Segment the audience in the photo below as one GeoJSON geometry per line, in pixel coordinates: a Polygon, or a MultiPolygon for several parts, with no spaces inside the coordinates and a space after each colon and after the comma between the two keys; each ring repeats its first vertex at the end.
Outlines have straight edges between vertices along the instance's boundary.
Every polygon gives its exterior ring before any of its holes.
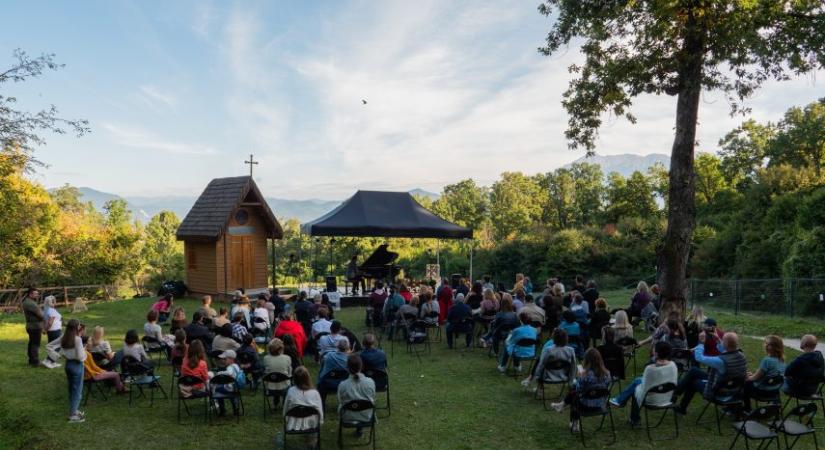
{"type": "Polygon", "coordinates": [[[164,335],[162,328],[158,323],[158,312],[154,310],[150,310],[147,314],[147,321],[144,325],[144,336],[154,339],[157,342],[151,342],[147,343],[148,349],[162,348],[166,353],[168,359],[171,347],[174,343],[174,335],[164,335]]]}
{"type": "Polygon", "coordinates": [[[601,410],[604,406],[604,399],[588,399],[582,398],[582,393],[590,389],[609,389],[611,381],[611,376],[609,372],[605,367],[600,354],[596,349],[590,348],[584,355],[581,372],[579,371],[578,376],[575,380],[573,387],[566,396],[563,401],[551,404],[552,408],[560,413],[566,405],[571,406],[570,417],[570,428],[574,433],[580,430],[579,422],[581,410],[601,410]]]}
{"type": "MultiPolygon", "coordinates": [[[[284,344],[282,340],[275,338],[270,341],[267,347],[267,355],[263,357],[264,374],[277,373],[281,373],[291,378],[293,370],[292,361],[290,357],[284,354],[284,344]]],[[[264,388],[270,391],[282,391],[288,388],[290,384],[289,380],[279,382],[266,382],[264,388]]],[[[280,398],[275,398],[274,404],[277,405],[280,398]]]]}
{"type": "Polygon", "coordinates": [[[454,293],[446,278],[442,278],[442,282],[436,293],[437,301],[439,305],[439,324],[444,324],[446,321],[447,313],[452,306],[454,293]]]}
{"type": "Polygon", "coordinates": [[[328,308],[321,308],[318,312],[318,319],[312,324],[311,331],[311,335],[314,340],[321,333],[329,333],[332,322],[328,320],[329,312],[328,308]]]}
{"type": "Polygon", "coordinates": [[[293,371],[298,367],[302,365],[302,358],[299,354],[297,347],[296,342],[292,334],[285,334],[281,336],[284,346],[284,355],[289,356],[291,361],[292,369],[293,371]]]}
{"type": "Polygon", "coordinates": [[[430,292],[425,292],[420,294],[420,298],[422,303],[421,308],[421,316],[426,323],[430,325],[435,325],[439,323],[440,306],[439,303],[430,292]]]}
{"type": "Polygon", "coordinates": [[[364,370],[386,370],[387,366],[387,359],[384,351],[376,347],[377,343],[374,335],[370,333],[365,334],[362,342],[364,347],[360,354],[363,364],[364,370]]]}
{"type": "Polygon", "coordinates": [[[465,345],[468,349],[472,343],[472,332],[474,324],[472,320],[472,312],[469,306],[463,302],[463,298],[460,294],[456,297],[456,301],[447,313],[446,320],[447,320],[446,331],[448,347],[452,350],[454,338],[461,333],[465,333],[465,345]]]}
{"type": "Polygon", "coordinates": [[[331,323],[329,334],[322,336],[318,341],[318,354],[322,359],[326,353],[333,352],[338,348],[338,343],[342,341],[347,342],[349,348],[349,342],[346,336],[341,335],[342,327],[341,322],[336,320],[331,323]]]}
{"type": "MultiPolygon", "coordinates": [[[[324,417],[323,405],[320,393],[313,387],[309,371],[303,366],[298,366],[293,373],[293,384],[287,392],[283,405],[283,413],[286,423],[286,429],[289,431],[304,431],[316,429],[322,426],[324,417]],[[315,409],[319,412],[317,416],[303,417],[298,417],[288,416],[287,413],[296,406],[307,406],[315,409]]],[[[317,446],[317,435],[313,434],[304,435],[306,446],[313,448],[317,446]]]]}
{"type": "Polygon", "coordinates": [[[157,321],[160,323],[164,323],[168,318],[172,307],[174,303],[174,297],[172,293],[168,293],[157,301],[151,306],[151,310],[156,311],[158,315],[157,321]]]}
{"type": "Polygon", "coordinates": [[[215,309],[211,307],[212,299],[211,295],[204,295],[201,300],[202,305],[196,312],[200,313],[202,317],[210,320],[214,320],[218,315],[215,309]]]}
{"type": "Polygon", "coordinates": [[[151,366],[152,363],[140,342],[136,330],[127,330],[124,340],[124,346],[122,350],[123,358],[130,357],[137,361],[151,366]]]}
{"type": "Polygon", "coordinates": [[[589,324],[589,335],[591,336],[594,347],[597,340],[602,337],[602,329],[610,324],[610,315],[607,309],[608,307],[606,300],[603,298],[599,298],[594,301],[594,309],[589,324]]]}
{"type": "Polygon", "coordinates": [[[232,325],[228,323],[217,329],[217,334],[213,339],[211,347],[211,351],[218,352],[218,351],[222,352],[228,350],[236,350],[241,346],[236,340],[232,338],[232,325]]]}
{"type": "Polygon", "coordinates": [[[642,312],[652,300],[649,288],[646,282],[640,281],[637,286],[636,292],[632,298],[630,306],[628,310],[629,319],[642,318],[642,312]]]}
{"type": "MultiPolygon", "coordinates": [[[[339,409],[339,420],[346,422],[369,422],[374,414],[374,408],[361,411],[348,411],[343,409],[344,405],[353,400],[370,401],[374,406],[376,389],[374,381],[366,376],[362,373],[363,364],[360,356],[356,354],[350,354],[347,358],[347,370],[349,373],[349,377],[338,385],[337,393],[339,409]]],[[[362,434],[362,427],[356,426],[356,434],[359,438],[362,434]]]]}
{"type": "Polygon", "coordinates": [[[208,351],[211,349],[214,336],[212,332],[203,324],[204,318],[203,312],[200,309],[193,314],[192,322],[185,327],[184,330],[186,334],[187,343],[190,344],[194,341],[197,340],[202,342],[205,350],[208,351]]]}
{"type": "Polygon", "coordinates": [[[521,384],[525,387],[529,387],[530,382],[537,380],[541,377],[544,381],[553,382],[559,382],[565,380],[572,383],[575,378],[577,370],[577,361],[575,350],[568,346],[568,336],[565,330],[561,328],[556,328],[553,332],[552,337],[544,346],[538,362],[533,371],[521,384]],[[561,372],[547,368],[547,364],[553,360],[569,361],[568,372],[561,372]]]}
{"type": "Polygon", "coordinates": [[[350,350],[349,344],[347,340],[338,340],[336,350],[328,352],[322,358],[318,376],[318,387],[328,392],[335,391],[340,380],[335,380],[325,379],[327,374],[334,370],[347,370],[347,360],[350,350]]]}
{"type": "Polygon", "coordinates": [[[179,393],[184,397],[190,397],[194,391],[204,391],[206,388],[206,383],[210,378],[205,357],[205,350],[202,341],[196,339],[188,347],[181,366],[181,376],[192,376],[198,378],[204,382],[188,387],[182,387],[179,393]]]}
{"type": "Polygon", "coordinates": [[[582,293],[583,299],[587,303],[589,311],[593,312],[597,309],[596,306],[596,301],[600,298],[595,281],[591,279],[587,281],[586,288],[582,293]]]}
{"type": "Polygon", "coordinates": [[[304,354],[304,350],[307,341],[307,337],[301,324],[294,320],[294,316],[292,312],[284,312],[274,332],[274,336],[282,339],[283,341],[285,335],[291,335],[294,341],[298,358],[302,359],[304,354]]]}
{"type": "Polygon", "coordinates": [[[243,389],[246,385],[246,379],[244,371],[236,363],[237,353],[233,350],[226,350],[218,356],[224,363],[224,369],[214,375],[228,375],[234,379],[234,384],[211,385],[212,398],[217,400],[218,416],[225,416],[225,399],[229,396],[233,411],[233,415],[239,415],[239,404],[238,399],[232,396],[236,389],[243,389]]]}
{"type": "Polygon", "coordinates": [[[746,410],[751,410],[751,399],[760,391],[771,391],[776,392],[781,388],[781,384],[774,387],[767,386],[765,382],[768,378],[784,374],[785,369],[784,348],[784,343],[782,339],[775,335],[770,335],[765,337],[763,344],[763,348],[766,354],[762,359],[756,372],[748,372],[744,388],[744,397],[743,395],[744,406],[746,410]]]}
{"type": "Polygon", "coordinates": [[[39,367],[40,363],[39,355],[39,351],[43,330],[43,324],[44,316],[42,311],[37,303],[40,293],[35,287],[28,288],[26,296],[20,305],[25,317],[25,326],[28,337],[27,352],[29,367],[39,367]]]}
{"type": "Polygon", "coordinates": [[[686,321],[685,330],[686,332],[687,348],[692,349],[698,344],[698,337],[703,328],[706,319],[701,306],[695,305],[686,321]]]}
{"type": "Polygon", "coordinates": [[[95,362],[90,352],[87,351],[86,357],[83,361],[84,371],[84,380],[92,379],[96,382],[106,382],[111,384],[119,395],[127,392],[118,372],[114,371],[109,371],[102,368],[95,362]]]}
{"type": "Polygon", "coordinates": [[[707,371],[694,366],[683,376],[678,385],[677,394],[682,397],[677,411],[682,414],[686,414],[687,408],[696,392],[701,392],[705,398],[711,398],[720,381],[728,379],[744,379],[747,374],[747,359],[738,346],[738,336],[734,332],[729,332],[724,335],[722,341],[719,345],[719,356],[709,356],[705,355],[706,341],[706,333],[702,332],[699,336],[699,343],[694,351],[694,358],[697,363],[709,366],[707,371]]]}
{"type": "Polygon", "coordinates": [[[44,319],[44,326],[47,337],[47,342],[51,342],[59,338],[62,333],[62,317],[58,310],[55,307],[55,297],[52,295],[48,295],[44,300],[44,307],[43,311],[44,319]]]}
{"type": "Polygon", "coordinates": [[[256,303],[256,307],[253,312],[252,317],[260,320],[256,321],[253,320],[252,326],[260,331],[264,331],[268,330],[271,326],[270,313],[266,306],[266,300],[259,298],[256,303]]]}
{"type": "Polygon", "coordinates": [[[816,390],[825,370],[825,361],[821,352],[817,350],[817,338],[809,334],[802,337],[800,343],[800,347],[803,352],[787,365],[784,372],[785,378],[785,383],[783,387],[783,392],[788,395],[799,396],[809,396],[815,394],[816,390]]]}
{"type": "Polygon", "coordinates": [[[625,380],[625,370],[624,349],[615,343],[615,329],[609,326],[604,326],[601,331],[602,335],[602,344],[596,348],[602,356],[604,362],[614,379],[621,380],[625,380]]]}
{"type": "Polygon", "coordinates": [[[532,295],[525,295],[525,303],[520,312],[520,314],[526,314],[528,319],[528,323],[537,323],[543,326],[545,323],[545,312],[542,308],[535,304],[534,300],[532,295]]]}
{"type": "Polygon", "coordinates": [[[95,326],[92,337],[89,340],[87,344],[90,353],[101,355],[98,364],[108,370],[115,368],[119,365],[120,360],[116,356],[109,342],[104,337],[104,328],[101,326],[95,326]]]}
{"type": "Polygon", "coordinates": [[[219,314],[213,321],[213,328],[219,328],[225,325],[230,323],[229,316],[229,310],[225,307],[221,307],[219,314]]]}
{"type": "Polygon", "coordinates": [[[543,297],[543,305],[545,312],[547,325],[552,329],[556,328],[559,325],[564,307],[563,301],[564,292],[562,283],[554,282],[555,279],[548,280],[548,284],[552,282],[554,283],[547,293],[543,297]]]}
{"type": "Polygon", "coordinates": [[[241,310],[234,313],[233,318],[231,325],[232,337],[234,339],[239,343],[243,341],[244,336],[248,335],[249,331],[248,327],[244,323],[244,314],[241,310]]]}
{"type": "Polygon", "coordinates": [[[523,339],[530,339],[534,341],[537,339],[537,331],[530,323],[529,317],[527,313],[523,312],[518,316],[522,325],[514,329],[506,339],[504,351],[501,354],[498,370],[504,374],[508,363],[508,359],[512,356],[515,369],[519,374],[522,370],[520,360],[524,358],[534,358],[536,349],[535,341],[532,345],[520,345],[519,342],[523,339]]]}
{"type": "MultiPolygon", "coordinates": [[[[631,426],[637,426],[641,424],[640,410],[647,393],[651,388],[668,383],[676,384],[678,380],[678,369],[675,363],[670,360],[671,346],[668,342],[660,341],[654,345],[654,363],[646,366],[642,376],[637,378],[616,397],[610,400],[611,404],[618,407],[624,407],[628,400],[632,400],[631,406],[630,421],[631,426]]],[[[672,402],[672,392],[663,394],[652,393],[648,396],[647,403],[654,406],[664,406],[672,402]]]]}
{"type": "Polygon", "coordinates": [[[500,309],[492,322],[490,331],[484,338],[493,348],[494,352],[498,350],[500,340],[504,339],[510,331],[519,325],[519,318],[513,310],[512,299],[509,295],[504,295],[499,303],[500,309]]]}
{"type": "Polygon", "coordinates": [[[235,303],[231,306],[229,317],[231,317],[233,322],[238,322],[237,315],[241,313],[242,317],[243,323],[246,328],[251,328],[250,311],[249,302],[249,298],[245,295],[239,295],[235,303]]]}
{"type": "Polygon", "coordinates": [[[170,334],[173,335],[179,329],[183,329],[187,324],[186,319],[185,312],[183,307],[176,307],[172,315],[170,330],[170,334]]]}
{"type": "Polygon", "coordinates": [[[383,323],[382,315],[388,296],[382,281],[377,281],[370,295],[370,303],[373,313],[372,322],[373,326],[379,326],[383,323]]]}

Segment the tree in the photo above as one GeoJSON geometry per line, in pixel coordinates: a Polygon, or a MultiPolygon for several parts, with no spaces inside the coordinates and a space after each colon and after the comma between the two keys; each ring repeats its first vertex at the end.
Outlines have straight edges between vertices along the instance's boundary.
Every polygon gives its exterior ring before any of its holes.
{"type": "Polygon", "coordinates": [[[653,195],[653,189],[647,177],[639,171],[635,171],[629,178],[622,177],[619,173],[613,172],[608,175],[608,184],[606,190],[607,205],[605,213],[608,223],[617,223],[622,217],[639,217],[647,219],[656,216],[657,209],[653,195]]]}
{"type": "MultiPolygon", "coordinates": [[[[31,169],[31,163],[39,163],[31,157],[34,146],[44,145],[45,139],[38,133],[47,132],[63,134],[70,130],[79,137],[89,132],[87,120],[70,120],[59,117],[57,108],[53,105],[46,109],[33,113],[13,109],[17,102],[17,97],[0,95],[0,148],[16,146],[21,150],[27,161],[26,166],[27,171],[31,169]]],[[[55,54],[45,54],[31,59],[24,51],[18,49],[13,52],[13,57],[18,61],[6,70],[0,73],[0,84],[11,82],[16,83],[41,76],[44,70],[57,70],[65,66],[55,62],[55,54]]]]}
{"type": "Polygon", "coordinates": [[[788,163],[795,167],[813,167],[817,178],[821,176],[821,167],[825,158],[825,98],[801,108],[795,106],[786,112],[782,121],[778,124],[777,131],[769,147],[768,153],[772,164],[788,163]]]}
{"type": "Polygon", "coordinates": [[[181,222],[174,212],[162,211],[151,218],[145,229],[145,243],[142,251],[142,255],[150,271],[149,278],[150,285],[154,287],[167,280],[178,280],[183,279],[184,271],[183,248],[182,242],[176,240],[176,232],[181,222]]]}
{"type": "Polygon", "coordinates": [[[730,187],[729,183],[721,169],[721,160],[716,156],[710,153],[701,153],[697,155],[695,162],[696,180],[696,192],[699,205],[705,205],[711,203],[714,199],[717,193],[730,187]]]}
{"type": "Polygon", "coordinates": [[[466,179],[454,184],[445,186],[441,195],[433,204],[433,211],[440,216],[457,224],[475,229],[479,229],[486,218],[489,200],[486,188],[479,186],[471,179],[466,179]]]}
{"type": "Polygon", "coordinates": [[[719,154],[721,158],[721,170],[731,183],[735,185],[741,185],[743,181],[751,180],[755,177],[757,170],[763,166],[769,145],[775,133],[775,128],[772,124],[762,125],[751,119],[744,122],[738,127],[727,134],[719,141],[719,154]]]}
{"type": "Polygon", "coordinates": [[[645,94],[676,96],[676,122],[669,175],[668,225],[658,256],[658,280],[662,290],[664,313],[671,309],[684,312],[687,289],[687,266],[695,220],[695,194],[694,151],[701,90],[717,90],[726,94],[733,112],[744,110],[742,103],[768,79],[786,79],[789,73],[805,73],[825,65],[825,6],[821,0],[800,0],[792,2],[769,0],[698,0],[656,1],[546,0],[538,7],[541,14],[557,17],[540,52],[550,55],[574,40],[584,39],[581,49],[585,59],[583,65],[572,64],[570,71],[576,74],[564,96],[563,103],[570,116],[566,133],[570,147],[593,151],[604,112],[636,121],[629,110],[635,97],[645,94]]]}
{"type": "Polygon", "coordinates": [[[490,213],[496,239],[506,239],[511,238],[520,233],[526,232],[541,215],[541,206],[545,200],[545,195],[535,181],[519,172],[503,172],[500,180],[494,183],[491,189],[490,200],[490,213]]]}
{"type": "Polygon", "coordinates": [[[547,194],[547,206],[544,208],[542,220],[543,223],[554,225],[554,228],[561,229],[567,228],[573,226],[575,221],[574,211],[576,196],[576,192],[575,181],[570,170],[565,168],[560,168],[552,172],[550,172],[540,178],[539,184],[547,194]]]}

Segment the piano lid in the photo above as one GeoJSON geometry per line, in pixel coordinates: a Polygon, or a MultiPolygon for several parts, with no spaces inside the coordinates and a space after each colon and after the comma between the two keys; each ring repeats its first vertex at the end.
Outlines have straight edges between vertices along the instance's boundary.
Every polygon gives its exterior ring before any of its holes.
{"type": "Polygon", "coordinates": [[[377,248],[373,252],[359,267],[377,266],[381,266],[390,264],[398,258],[399,254],[395,252],[387,251],[388,244],[383,244],[377,248]]]}

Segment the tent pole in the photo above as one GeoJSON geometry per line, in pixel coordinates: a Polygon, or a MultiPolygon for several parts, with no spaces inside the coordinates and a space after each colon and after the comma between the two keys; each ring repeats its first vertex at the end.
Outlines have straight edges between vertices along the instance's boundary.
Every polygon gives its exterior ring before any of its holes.
{"type": "Polygon", "coordinates": [[[471,283],[475,282],[474,281],[473,274],[473,243],[474,242],[470,241],[470,248],[469,269],[469,275],[471,283]]]}

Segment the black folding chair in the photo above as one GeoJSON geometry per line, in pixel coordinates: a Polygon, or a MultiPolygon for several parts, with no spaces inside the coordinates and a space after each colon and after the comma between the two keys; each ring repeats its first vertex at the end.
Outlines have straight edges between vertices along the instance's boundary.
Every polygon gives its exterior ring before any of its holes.
{"type": "MultiPolygon", "coordinates": [[[[408,341],[409,335],[409,328],[412,323],[416,322],[417,318],[415,314],[409,313],[407,314],[403,314],[401,318],[396,318],[392,326],[392,335],[390,336],[391,346],[391,357],[394,356],[394,344],[397,339],[398,332],[401,331],[405,334],[405,341],[408,341]]],[[[408,344],[408,351],[409,349],[409,342],[408,344]]],[[[426,327],[425,330],[426,333],[426,327]]]]}
{"type": "Polygon", "coordinates": [[[754,392],[751,399],[758,408],[759,403],[774,403],[781,404],[780,394],[780,390],[784,383],[784,379],[783,375],[777,374],[764,379],[759,386],[754,392]]]}
{"type": "Polygon", "coordinates": [[[98,392],[104,402],[108,398],[104,389],[104,386],[102,382],[98,381],[91,377],[88,378],[84,378],[83,383],[84,397],[83,404],[85,407],[88,403],[89,398],[95,396],[94,391],[97,387],[98,392]]]}
{"type": "MultiPolygon", "coordinates": [[[[797,406],[804,402],[810,402],[819,403],[823,411],[825,411],[825,397],[823,394],[823,389],[825,386],[825,381],[820,379],[807,380],[805,384],[817,386],[813,391],[814,393],[810,395],[806,395],[786,392],[785,393],[788,398],[782,408],[783,412],[787,408],[791,401],[795,400],[797,406]]],[[[821,429],[821,426],[816,428],[821,429]]]]}
{"type": "Polygon", "coordinates": [[[435,330],[436,337],[431,341],[437,343],[441,342],[441,326],[438,321],[439,313],[434,311],[425,315],[424,318],[429,319],[427,322],[428,330],[435,330]]]}
{"type": "Polygon", "coordinates": [[[321,449],[321,429],[320,420],[321,414],[316,408],[302,405],[297,405],[288,410],[284,416],[283,420],[284,448],[286,448],[286,437],[290,435],[316,435],[316,443],[315,448],[319,450],[321,449]],[[316,427],[304,430],[289,430],[287,427],[287,422],[290,417],[301,419],[305,419],[316,415],[318,424],[316,427]]]}
{"type": "Polygon", "coordinates": [[[169,399],[160,382],[160,377],[154,374],[154,370],[151,366],[137,361],[133,358],[125,357],[122,364],[123,369],[121,375],[125,384],[132,387],[129,391],[129,405],[132,405],[135,389],[136,387],[138,391],[138,398],[145,396],[144,387],[150,391],[150,406],[153,406],[155,390],[159,390],[163,395],[164,399],[169,399]]]}
{"type": "Polygon", "coordinates": [[[386,407],[382,408],[375,406],[376,409],[386,409],[388,418],[391,414],[390,389],[390,385],[388,373],[386,370],[376,369],[364,369],[364,375],[370,378],[374,381],[376,393],[385,392],[386,394],[386,407]]]}
{"type": "Polygon", "coordinates": [[[499,350],[499,344],[504,341],[509,334],[516,326],[510,325],[503,325],[495,331],[496,335],[493,340],[493,342],[490,346],[488,352],[488,357],[492,357],[498,354],[499,350]]]}
{"type": "MultiPolygon", "coordinates": [[[[589,417],[601,417],[601,421],[599,427],[594,432],[602,431],[606,419],[609,418],[612,438],[608,445],[613,445],[616,441],[616,431],[611,408],[608,401],[610,396],[609,388],[591,388],[586,390],[578,395],[575,404],[570,407],[577,408],[579,415],[579,433],[583,447],[586,446],[585,437],[584,418],[589,417]],[[593,401],[598,399],[601,404],[599,407],[588,407],[583,405],[581,401],[593,401]]],[[[571,433],[576,433],[571,427],[571,433]]]]}
{"type": "Polygon", "coordinates": [[[744,438],[746,443],[746,448],[749,448],[749,440],[756,440],[760,441],[758,449],[761,449],[764,443],[766,448],[774,439],[778,450],[780,447],[779,438],[777,433],[772,426],[779,422],[781,417],[780,412],[780,406],[777,404],[769,404],[754,409],[745,413],[742,421],[736,421],[732,425],[736,433],[735,437],[729,448],[733,449],[740,436],[744,438]]]}
{"type": "Polygon", "coordinates": [[[629,347],[632,349],[629,351],[624,351],[625,365],[625,372],[632,360],[634,376],[635,378],[637,376],[636,359],[636,351],[638,344],[637,340],[634,338],[629,336],[625,336],[615,341],[616,344],[624,348],[629,347]]]}
{"type": "Polygon", "coordinates": [[[473,317],[469,317],[462,320],[458,326],[454,327],[453,331],[454,335],[454,343],[453,350],[457,350],[459,347],[458,343],[462,335],[466,336],[469,335],[470,337],[470,342],[469,349],[471,352],[474,348],[475,344],[473,337],[475,323],[473,317]]]}
{"type": "Polygon", "coordinates": [[[280,372],[272,372],[264,375],[261,381],[262,386],[263,410],[263,415],[265,419],[268,412],[273,412],[278,405],[282,398],[285,398],[289,385],[285,388],[281,389],[271,389],[267,388],[267,383],[279,383],[291,381],[292,377],[280,372]]]}
{"type": "Polygon", "coordinates": [[[605,366],[611,374],[611,384],[609,389],[612,391],[614,386],[618,386],[619,393],[622,389],[622,382],[625,378],[625,374],[624,357],[619,355],[613,355],[611,356],[603,356],[603,361],[605,366]]]}
{"type": "Polygon", "coordinates": [[[664,383],[652,387],[645,392],[642,404],[638,406],[644,411],[645,423],[645,427],[648,439],[652,444],[653,440],[650,430],[660,427],[667,416],[669,411],[673,414],[675,430],[675,436],[656,440],[664,440],[677,439],[679,435],[678,415],[676,411],[676,405],[672,399],[664,404],[659,404],[648,402],[648,395],[655,394],[663,395],[664,394],[673,394],[676,390],[676,384],[672,383],[664,383]],[[650,426],[649,411],[663,411],[656,425],[650,426]]]}
{"type": "Polygon", "coordinates": [[[167,355],[167,351],[164,344],[155,338],[150,336],[145,336],[141,338],[141,342],[145,352],[151,357],[153,354],[157,354],[157,363],[159,367],[162,362],[163,358],[167,355]]]}
{"type": "Polygon", "coordinates": [[[210,379],[210,401],[228,400],[232,403],[235,416],[238,423],[240,422],[240,418],[244,413],[244,408],[241,390],[237,382],[236,378],[226,373],[219,373],[210,379]],[[220,392],[216,391],[221,387],[225,388],[220,392]],[[237,405],[233,404],[237,401],[237,405]]]}
{"type": "MultiPolygon", "coordinates": [[[[523,338],[516,341],[515,346],[524,348],[533,347],[533,356],[529,357],[518,357],[520,367],[524,362],[530,362],[529,370],[528,373],[532,373],[533,365],[536,360],[536,352],[535,348],[538,342],[534,339],[527,338],[523,338]]],[[[519,374],[522,373],[516,368],[515,361],[516,357],[514,355],[510,355],[507,368],[508,372],[512,367],[512,376],[517,379],[519,374]]]]}
{"type": "Polygon", "coordinates": [[[111,362],[105,354],[98,352],[90,352],[94,361],[96,365],[106,370],[114,370],[111,366],[111,362]]]}
{"type": "Polygon", "coordinates": [[[255,317],[252,319],[253,325],[250,331],[256,344],[265,344],[268,342],[271,335],[271,328],[266,320],[261,317],[255,317]],[[265,327],[263,330],[255,325],[264,325],[265,327]]]}
{"type": "Polygon", "coordinates": [[[338,438],[338,442],[339,448],[343,448],[343,428],[370,428],[369,439],[365,446],[371,444],[374,450],[376,447],[375,406],[373,402],[366,400],[359,400],[355,399],[345,403],[341,408],[339,419],[338,438]],[[343,420],[347,413],[354,413],[367,411],[371,411],[369,420],[343,420]]]}
{"type": "Polygon", "coordinates": [[[326,398],[328,394],[337,394],[337,388],[340,383],[348,378],[349,374],[346,370],[338,369],[326,373],[323,379],[319,380],[318,386],[318,390],[321,396],[322,402],[325,411],[326,398]]]}
{"type": "Polygon", "coordinates": [[[814,448],[819,448],[814,421],[817,410],[817,404],[813,403],[801,404],[795,407],[786,414],[782,421],[774,424],[773,428],[783,435],[785,443],[785,448],[789,450],[793,448],[801,437],[812,434],[814,442],[814,448]],[[788,436],[794,437],[793,441],[789,445],[788,436]]]}
{"type": "Polygon", "coordinates": [[[254,395],[257,389],[258,379],[261,376],[263,369],[260,365],[256,368],[256,357],[249,353],[243,352],[237,352],[237,362],[238,364],[244,372],[248,383],[248,389],[251,394],[254,395]]]}
{"type": "Polygon", "coordinates": [[[744,383],[744,378],[727,378],[719,381],[710,399],[706,398],[706,404],[697,419],[696,424],[700,424],[701,419],[709,407],[713,404],[715,413],[717,428],[719,434],[721,435],[721,420],[722,416],[719,409],[720,407],[731,408],[741,410],[743,405],[742,395],[742,391],[744,383]]]}
{"type": "Polygon", "coordinates": [[[206,381],[194,376],[189,375],[180,377],[177,381],[178,386],[177,405],[177,420],[180,425],[181,421],[181,405],[186,412],[187,416],[191,416],[191,413],[186,402],[191,402],[202,401],[204,408],[204,418],[205,422],[209,422],[209,393],[206,389],[206,381]],[[181,395],[182,390],[188,391],[188,396],[181,395]],[[204,389],[195,389],[194,386],[202,385],[204,389]]]}
{"type": "Polygon", "coordinates": [[[422,320],[416,320],[406,328],[406,347],[408,353],[414,353],[421,363],[421,358],[418,350],[418,346],[423,346],[429,355],[431,353],[431,349],[428,331],[428,326],[426,322],[422,320]]]}
{"type": "Polygon", "coordinates": [[[555,359],[551,359],[546,362],[542,371],[538,374],[537,379],[536,399],[541,400],[545,410],[549,410],[547,404],[546,385],[562,385],[559,394],[555,399],[559,399],[563,398],[566,390],[570,382],[569,376],[571,365],[570,361],[555,359]],[[551,380],[544,376],[546,372],[550,372],[561,375],[557,380],[551,380]]]}
{"type": "Polygon", "coordinates": [[[170,395],[174,396],[176,391],[174,387],[177,379],[181,376],[181,370],[182,366],[183,358],[182,356],[174,356],[171,361],[172,367],[172,371],[170,391],[170,395]]]}

